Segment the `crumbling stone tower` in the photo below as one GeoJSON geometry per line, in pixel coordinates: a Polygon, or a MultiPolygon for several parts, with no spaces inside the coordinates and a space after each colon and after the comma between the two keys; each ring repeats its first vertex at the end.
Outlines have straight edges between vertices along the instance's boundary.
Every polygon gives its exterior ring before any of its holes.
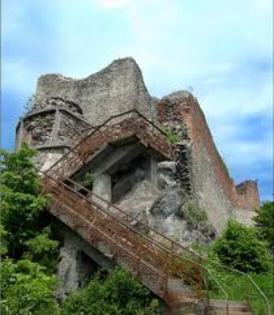
{"type": "Polygon", "coordinates": [[[24,140],[39,151],[36,162],[41,174],[44,189],[52,198],[50,212],[60,224],[59,232],[63,240],[58,271],[63,284],[60,296],[81,287],[98,266],[111,267],[114,263],[126,266],[144,284],[168,305],[167,314],[182,314],[180,308],[191,302],[191,311],[196,313],[209,302],[199,293],[204,285],[203,280],[206,270],[197,261],[197,256],[185,247],[195,241],[207,243],[211,241],[232,216],[248,224],[259,203],[257,184],[252,181],[246,181],[236,186],[218,152],[197,99],[187,91],[175,92],[161,99],[152,98],[146,89],[139,67],[131,57],[113,61],[104,69],[82,80],[77,80],[54,74],[43,76],[39,78],[32,108],[19,122],[17,128],[17,149],[24,140]]]}
{"type": "Polygon", "coordinates": [[[164,130],[168,130],[178,135],[179,140],[176,146],[177,157],[176,174],[180,177],[183,190],[197,202],[201,208],[206,209],[210,222],[219,229],[223,226],[227,219],[233,215],[247,222],[252,216],[252,211],[259,206],[259,199],[257,185],[252,181],[246,181],[236,186],[230,176],[217,150],[203,114],[196,98],[187,91],[176,92],[159,100],[150,96],[144,84],[141,71],[135,61],[131,58],[116,60],[104,69],[82,80],[77,80],[58,75],[45,75],[39,78],[35,98],[35,102],[31,112],[22,118],[17,127],[17,142],[19,147],[22,140],[29,143],[40,151],[39,164],[44,171],[82,138],[86,130],[91,130],[102,124],[115,115],[125,113],[131,110],[136,110],[164,130]]]}

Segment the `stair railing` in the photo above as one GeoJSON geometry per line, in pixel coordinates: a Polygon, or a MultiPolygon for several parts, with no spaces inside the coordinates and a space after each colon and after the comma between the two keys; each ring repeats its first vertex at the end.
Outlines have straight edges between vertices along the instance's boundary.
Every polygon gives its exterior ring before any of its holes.
{"type": "MultiPolygon", "coordinates": [[[[269,301],[267,297],[251,276],[251,275],[233,268],[223,265],[222,264],[213,262],[212,265],[216,267],[221,269],[230,271],[233,274],[237,274],[243,276],[247,280],[246,284],[250,287],[248,288],[244,288],[244,289],[246,293],[246,298],[248,303],[250,307],[254,310],[254,308],[252,305],[252,288],[255,289],[256,295],[259,297],[263,304],[264,308],[264,313],[267,315],[271,315],[271,306],[269,301]]],[[[240,287],[239,290],[241,290],[240,287]]]]}
{"type": "MultiPolygon", "coordinates": [[[[229,298],[229,295],[220,282],[210,269],[197,261],[197,260],[202,259],[202,261],[206,262],[206,259],[202,257],[195,252],[185,247],[142,222],[138,220],[120,208],[114,205],[97,195],[87,189],[80,184],[75,182],[67,177],[64,181],[73,185],[77,192],[83,198],[84,196],[80,193],[77,190],[85,191],[89,196],[93,198],[92,202],[102,205],[102,203],[106,205],[101,208],[108,210],[106,211],[111,215],[110,211],[114,209],[120,214],[119,220],[122,220],[125,224],[129,225],[133,221],[138,222],[137,226],[143,227],[145,230],[149,230],[151,234],[147,235],[142,233],[137,229],[135,227],[129,226],[131,230],[138,234],[141,234],[143,238],[159,247],[164,251],[172,253],[172,264],[178,259],[183,258],[179,255],[184,255],[184,260],[199,265],[202,269],[212,280],[216,284],[218,289],[223,293],[226,302],[227,314],[229,314],[229,306],[228,302],[229,298]],[[156,235],[157,236],[156,240],[152,237],[156,235]],[[191,256],[194,260],[190,258],[191,256]]],[[[270,304],[265,294],[259,287],[254,280],[250,275],[232,268],[227,267],[220,264],[216,264],[217,266],[245,276],[263,299],[266,305],[266,314],[271,315],[271,311],[270,304]]],[[[117,218],[116,216],[113,217],[117,218]]]]}
{"type": "MultiPolygon", "coordinates": [[[[59,181],[45,174],[44,183],[47,192],[47,185],[45,179],[56,182],[57,186],[52,186],[52,191],[58,187],[63,186],[69,191],[72,192],[86,202],[92,205],[95,204],[97,209],[98,209],[107,216],[111,219],[110,222],[116,222],[125,227],[127,231],[130,231],[142,239],[147,242],[146,244],[154,247],[163,258],[167,259],[169,255],[170,251],[160,243],[148,236],[142,233],[133,227],[123,221],[116,216],[112,214],[103,207],[101,203],[97,203],[92,200],[87,199],[87,198],[66,184],[59,181]]],[[[184,277],[193,284],[200,283],[201,269],[202,268],[199,263],[189,258],[185,258],[180,256],[174,255],[175,259],[174,260],[175,267],[174,269],[169,266],[168,271],[170,273],[179,276],[184,277]]]]}
{"type": "MultiPolygon", "coordinates": [[[[106,126],[109,122],[131,114],[136,114],[143,119],[148,123],[154,128],[162,134],[166,136],[166,133],[140,113],[135,110],[131,110],[111,117],[102,124],[90,132],[85,136],[70,150],[52,165],[44,174],[44,176],[48,174],[59,162],[62,167],[62,161],[64,161],[67,157],[70,154],[74,151],[90,137],[100,130],[102,127],[106,126]]],[[[149,226],[149,230],[156,235],[170,244],[169,248],[162,246],[165,250],[174,251],[176,259],[181,258],[178,254],[182,249],[185,255],[186,252],[192,256],[199,256],[194,252],[182,246],[178,243],[167,237],[157,231],[152,229],[149,226]]],[[[245,276],[252,285],[256,290],[259,295],[264,302],[266,310],[266,314],[271,315],[271,309],[269,301],[263,291],[259,287],[251,276],[235,269],[220,265],[218,266],[223,268],[242,275],[245,276]]],[[[205,266],[201,265],[204,270],[206,270],[209,275],[217,285],[224,294],[224,289],[211,273],[205,266]]],[[[127,221],[129,220],[130,216],[124,211],[122,211],[125,216],[126,214],[127,221]]],[[[194,262],[198,265],[200,264],[185,257],[189,262],[194,262]]],[[[155,239],[149,237],[149,240],[155,242],[155,239]]],[[[108,207],[115,207],[111,203],[108,207]]],[[[145,224],[141,222],[137,223],[145,226],[145,224]]],[[[121,212],[121,209],[118,210],[117,207],[114,208],[121,212]]],[[[88,131],[91,129],[89,128],[84,131],[88,131]]],[[[157,245],[161,242],[156,241],[157,245]]],[[[104,200],[98,196],[95,197],[104,200]]],[[[132,219],[137,220],[133,216],[132,219]]],[[[84,197],[80,194],[82,198],[84,197]]],[[[95,196],[95,194],[92,195],[95,196]]]]}
{"type": "MultiPolygon", "coordinates": [[[[45,178],[50,178],[56,183],[64,186],[68,189],[75,193],[80,197],[84,199],[87,199],[89,203],[95,204],[100,207],[102,211],[107,211],[104,209],[108,209],[107,214],[113,218],[111,219],[118,221],[119,223],[126,224],[127,228],[136,234],[140,236],[145,240],[151,243],[166,254],[168,258],[170,252],[172,258],[168,267],[167,272],[175,273],[177,276],[185,278],[191,282],[191,275],[186,274],[184,269],[180,269],[179,262],[184,263],[189,263],[192,267],[195,266],[200,268],[201,278],[198,283],[203,287],[199,288],[200,292],[204,297],[206,305],[207,309],[209,305],[208,293],[205,298],[204,290],[208,292],[208,288],[205,281],[200,281],[201,279],[204,280],[204,274],[207,274],[217,286],[220,291],[224,293],[225,297],[227,297],[227,293],[208,268],[196,261],[197,258],[202,258],[194,252],[193,252],[179,244],[155,230],[153,230],[155,233],[160,235],[171,242],[172,245],[168,248],[165,247],[166,243],[163,244],[152,238],[148,235],[142,233],[137,229],[133,227],[128,225],[130,218],[135,220],[134,218],[127,214],[127,221],[125,222],[116,216],[113,215],[109,212],[110,208],[104,208],[101,203],[97,203],[93,200],[90,200],[76,190],[70,186],[51,177],[45,174],[45,178]],[[177,247],[186,250],[186,257],[182,257],[173,250],[177,247]],[[188,258],[190,254],[195,257],[195,260],[188,258]]],[[[66,180],[81,189],[87,189],[79,184],[69,179],[66,180]]],[[[109,203],[105,200],[98,196],[95,197],[109,205],[109,203]]],[[[167,289],[167,277],[163,286],[167,289]]],[[[117,207],[122,213],[126,212],[122,210],[117,207]]],[[[111,207],[115,207],[113,204],[111,207]]],[[[150,231],[152,229],[149,227],[150,231]]],[[[179,253],[182,254],[182,251],[179,253]]]]}
{"type": "Polygon", "coordinates": [[[84,135],[87,131],[87,134],[83,136],[80,140],[81,141],[78,140],[75,145],[73,145],[71,149],[67,151],[64,155],[49,167],[46,171],[47,174],[50,174],[51,171],[57,167],[57,171],[58,169],[58,164],[62,165],[73,153],[77,152],[78,147],[79,148],[87,142],[90,137],[94,135],[98,132],[104,127],[108,125],[109,122],[112,122],[110,126],[110,128],[113,124],[113,122],[113,121],[118,120],[118,122],[120,122],[122,117],[124,121],[128,115],[129,118],[136,116],[140,118],[150,126],[154,130],[165,137],[168,135],[155,124],[140,113],[134,109],[117,115],[115,115],[106,120],[105,122],[98,126],[94,128],[88,128],[83,131],[84,135]]]}

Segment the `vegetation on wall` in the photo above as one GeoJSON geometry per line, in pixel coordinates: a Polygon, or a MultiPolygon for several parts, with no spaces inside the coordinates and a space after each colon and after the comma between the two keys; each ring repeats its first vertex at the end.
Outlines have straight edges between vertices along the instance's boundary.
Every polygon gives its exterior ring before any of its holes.
{"type": "Polygon", "coordinates": [[[179,142],[180,140],[180,139],[177,133],[173,131],[170,127],[162,126],[161,129],[165,134],[168,140],[171,144],[175,144],[179,142]]]}
{"type": "Polygon", "coordinates": [[[204,236],[214,236],[215,234],[215,230],[213,226],[209,221],[207,214],[207,213],[204,209],[200,208],[198,204],[192,199],[187,199],[183,205],[181,207],[176,214],[181,219],[186,221],[190,229],[196,229],[203,233],[204,236]]]}
{"type": "Polygon", "coordinates": [[[88,172],[84,174],[82,182],[82,185],[88,187],[92,187],[92,185],[94,181],[95,177],[93,173],[89,172],[88,172]]]}

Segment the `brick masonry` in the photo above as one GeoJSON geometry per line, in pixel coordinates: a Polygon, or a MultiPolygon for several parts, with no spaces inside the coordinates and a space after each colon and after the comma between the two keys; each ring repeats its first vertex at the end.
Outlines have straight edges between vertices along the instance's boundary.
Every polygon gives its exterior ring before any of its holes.
{"type": "Polygon", "coordinates": [[[231,178],[227,169],[215,145],[204,115],[196,99],[190,93],[184,92],[172,94],[159,101],[157,105],[157,116],[160,123],[169,123],[172,127],[174,124],[174,117],[176,117],[176,121],[180,120],[187,132],[188,145],[190,149],[189,168],[193,195],[202,207],[206,209],[210,219],[217,227],[221,228],[224,223],[231,215],[234,208],[252,211],[259,206],[259,197],[257,185],[254,181],[246,181],[236,186],[231,178]]]}

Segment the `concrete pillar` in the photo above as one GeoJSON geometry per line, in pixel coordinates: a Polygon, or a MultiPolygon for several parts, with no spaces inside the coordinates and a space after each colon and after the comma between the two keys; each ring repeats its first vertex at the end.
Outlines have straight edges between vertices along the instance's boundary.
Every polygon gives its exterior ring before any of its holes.
{"type": "MultiPolygon", "coordinates": [[[[93,193],[94,193],[107,201],[111,202],[112,198],[112,197],[111,176],[107,174],[98,174],[100,175],[96,175],[93,182],[93,193]]],[[[103,202],[99,202],[104,206],[105,206],[105,203],[103,202]]],[[[97,199],[94,201],[98,202],[99,201],[98,198],[94,198],[97,199]]]]}
{"type": "Polygon", "coordinates": [[[57,273],[59,280],[60,278],[61,285],[58,289],[57,294],[60,299],[64,299],[67,294],[71,292],[76,291],[79,287],[79,274],[77,258],[77,254],[78,250],[72,239],[65,237],[63,247],[60,248],[60,261],[57,268],[57,273]]]}

